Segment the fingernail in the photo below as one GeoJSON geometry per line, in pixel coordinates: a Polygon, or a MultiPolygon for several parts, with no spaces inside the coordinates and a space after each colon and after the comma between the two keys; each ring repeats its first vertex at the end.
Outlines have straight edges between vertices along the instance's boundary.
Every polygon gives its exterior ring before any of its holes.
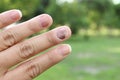
{"type": "Polygon", "coordinates": [[[71,51],[71,46],[67,44],[66,44],[59,49],[58,48],[59,55],[60,53],[63,57],[64,56],[68,55],[71,51]]]}
{"type": "Polygon", "coordinates": [[[40,21],[42,27],[47,27],[49,24],[49,20],[47,15],[43,14],[42,16],[41,14],[40,21]]]}
{"type": "Polygon", "coordinates": [[[67,31],[66,32],[66,28],[63,27],[63,28],[58,29],[57,33],[57,37],[60,39],[65,39],[67,31]]]}
{"type": "Polygon", "coordinates": [[[10,15],[13,20],[16,20],[22,17],[22,14],[20,10],[14,10],[10,13],[12,14],[10,15]]]}

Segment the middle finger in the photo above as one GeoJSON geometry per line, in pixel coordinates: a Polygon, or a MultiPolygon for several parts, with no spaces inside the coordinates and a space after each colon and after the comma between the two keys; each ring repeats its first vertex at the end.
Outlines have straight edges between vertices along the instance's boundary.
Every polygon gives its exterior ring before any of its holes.
{"type": "Polygon", "coordinates": [[[52,19],[49,15],[45,14],[38,16],[30,20],[23,23],[19,24],[14,27],[4,31],[0,33],[0,42],[3,42],[1,43],[0,44],[0,51],[2,51],[10,47],[23,39],[31,35],[31,34],[35,34],[34,33],[39,31],[51,25],[52,23],[52,19]]]}

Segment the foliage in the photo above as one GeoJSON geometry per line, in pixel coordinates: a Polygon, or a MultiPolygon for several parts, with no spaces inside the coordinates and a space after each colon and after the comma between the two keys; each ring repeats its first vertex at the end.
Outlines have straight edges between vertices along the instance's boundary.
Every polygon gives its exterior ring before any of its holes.
{"type": "Polygon", "coordinates": [[[54,3],[55,5],[52,4],[53,3],[53,0],[51,4],[52,6],[52,7],[48,8],[48,11],[45,11],[52,15],[55,21],[55,23],[56,25],[61,24],[63,25],[64,24],[70,25],[71,28],[73,33],[74,34],[78,33],[78,30],[82,28],[90,28],[91,25],[95,23],[96,23],[96,29],[98,29],[102,26],[104,25],[105,26],[111,28],[120,28],[119,19],[120,21],[120,15],[119,17],[120,9],[120,4],[116,5],[112,3],[114,2],[111,0],[74,0],[74,2],[72,3],[66,3],[68,2],[61,4],[57,4],[57,3],[55,4],[55,0],[54,0],[54,3]]]}
{"type": "Polygon", "coordinates": [[[59,25],[63,25],[65,24],[70,26],[72,30],[73,34],[77,34],[79,30],[80,29],[82,28],[86,29],[90,28],[90,26],[94,23],[96,24],[96,28],[94,29],[98,29],[103,25],[107,27],[114,28],[120,28],[120,23],[119,25],[120,17],[120,4],[116,5],[112,3],[114,2],[111,0],[75,0],[71,3],[66,2],[62,3],[60,3],[60,0],[26,0],[0,0],[0,12],[10,9],[18,8],[18,9],[22,10],[23,14],[23,18],[22,21],[24,21],[38,15],[43,13],[47,13],[51,15],[52,16],[54,20],[54,24],[52,28],[59,25]]]}
{"type": "Polygon", "coordinates": [[[26,0],[0,0],[0,12],[1,12],[11,9],[20,9],[21,10],[23,14],[23,18],[24,20],[23,21],[28,19],[32,17],[33,17],[34,11],[35,13],[36,8],[39,4],[38,5],[39,1],[40,0],[28,0],[30,1],[26,0]]]}

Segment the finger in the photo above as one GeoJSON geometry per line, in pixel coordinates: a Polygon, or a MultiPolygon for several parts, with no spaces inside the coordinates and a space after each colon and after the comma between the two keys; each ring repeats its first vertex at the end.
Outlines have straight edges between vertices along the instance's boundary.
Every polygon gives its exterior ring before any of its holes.
{"type": "Polygon", "coordinates": [[[9,73],[5,76],[9,79],[4,79],[6,80],[10,79],[8,80],[31,80],[46,70],[57,63],[64,59],[71,51],[71,47],[69,45],[63,44],[65,45],[60,45],[60,46],[50,51],[45,54],[42,55],[38,57],[28,61],[29,62],[24,63],[12,71],[8,72],[9,73]]]}
{"type": "Polygon", "coordinates": [[[0,51],[4,50],[10,47],[18,42],[19,42],[23,39],[31,35],[31,34],[35,34],[34,33],[39,31],[48,27],[52,24],[52,19],[49,15],[45,14],[38,16],[30,20],[23,23],[19,24],[15,27],[4,31],[1,33],[0,34],[0,42],[3,42],[1,43],[0,44],[0,51]]]}
{"type": "Polygon", "coordinates": [[[19,10],[10,10],[5,12],[4,12],[0,14],[0,28],[6,27],[6,26],[15,22],[21,19],[22,15],[21,11],[19,10]]]}
{"type": "Polygon", "coordinates": [[[14,65],[18,64],[18,63],[27,59],[31,57],[37,53],[44,51],[44,50],[49,48],[67,39],[71,36],[71,32],[69,27],[64,26],[62,27],[61,27],[54,29],[53,30],[43,34],[39,36],[34,37],[30,39],[16,45],[10,48],[3,52],[4,53],[0,55],[1,63],[6,63],[4,67],[5,68],[9,68],[14,65]],[[7,62],[5,61],[8,60],[7,62]]]}

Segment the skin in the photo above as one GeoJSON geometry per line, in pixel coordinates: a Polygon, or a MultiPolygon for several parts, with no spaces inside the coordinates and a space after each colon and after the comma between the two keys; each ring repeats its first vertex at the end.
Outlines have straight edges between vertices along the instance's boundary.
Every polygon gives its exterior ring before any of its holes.
{"type": "MultiPolygon", "coordinates": [[[[47,28],[51,26],[53,21],[51,17],[47,14],[41,14],[43,15],[39,15],[29,20],[22,23],[18,24],[11,28],[7,29],[3,29],[0,33],[0,80],[31,80],[45,71],[49,68],[58,63],[68,56],[71,51],[71,49],[70,45],[66,44],[62,44],[58,45],[60,43],[68,39],[71,35],[71,31],[69,27],[65,26],[58,27],[50,31],[44,33],[40,35],[33,37],[29,39],[24,39],[27,37],[37,32],[47,28]],[[55,46],[56,46],[47,52],[31,59],[31,57],[32,57],[41,52],[54,46],[55,46]],[[18,65],[14,68],[11,68],[16,65],[18,65]]],[[[18,10],[10,10],[0,14],[0,27],[1,29],[21,19],[22,15],[20,11],[18,10]]]]}

